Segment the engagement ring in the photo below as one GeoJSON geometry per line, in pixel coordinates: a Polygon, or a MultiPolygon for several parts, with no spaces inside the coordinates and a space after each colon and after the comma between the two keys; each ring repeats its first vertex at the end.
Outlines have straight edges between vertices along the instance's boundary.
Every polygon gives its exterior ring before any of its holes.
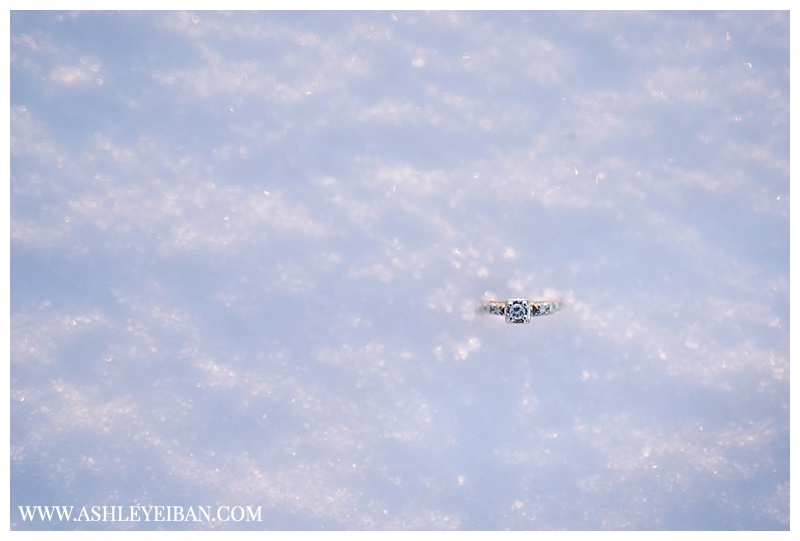
{"type": "Polygon", "coordinates": [[[551,314],[559,310],[561,303],[553,301],[532,301],[528,299],[510,299],[506,301],[490,301],[485,303],[481,306],[482,310],[494,315],[504,315],[506,323],[515,324],[526,324],[530,323],[531,317],[542,316],[551,314]]]}

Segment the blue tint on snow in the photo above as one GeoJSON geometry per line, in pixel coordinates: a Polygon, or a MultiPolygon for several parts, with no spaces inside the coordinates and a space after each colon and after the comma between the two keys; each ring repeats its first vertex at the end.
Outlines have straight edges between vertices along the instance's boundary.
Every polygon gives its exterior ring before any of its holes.
{"type": "Polygon", "coordinates": [[[436,12],[318,13],[48,12],[11,12],[11,529],[526,530],[784,530],[789,528],[789,16],[787,12],[436,12]],[[25,522],[19,505],[261,506],[261,522],[25,522]],[[480,302],[519,297],[564,300],[562,311],[519,326],[476,312],[480,302]]]}

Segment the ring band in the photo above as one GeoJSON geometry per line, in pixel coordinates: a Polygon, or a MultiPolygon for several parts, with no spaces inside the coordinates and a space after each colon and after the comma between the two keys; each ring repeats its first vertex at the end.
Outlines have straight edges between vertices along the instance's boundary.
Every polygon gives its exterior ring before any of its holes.
{"type": "Polygon", "coordinates": [[[504,315],[506,323],[515,324],[526,324],[530,323],[531,317],[542,316],[551,314],[560,309],[562,303],[555,301],[532,301],[528,299],[511,299],[504,301],[490,301],[483,304],[482,309],[492,315],[504,315]]]}

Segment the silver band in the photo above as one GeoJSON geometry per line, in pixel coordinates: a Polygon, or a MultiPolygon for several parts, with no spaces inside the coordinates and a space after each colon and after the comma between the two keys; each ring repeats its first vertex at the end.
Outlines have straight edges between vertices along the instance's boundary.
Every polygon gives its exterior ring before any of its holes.
{"type": "Polygon", "coordinates": [[[511,299],[504,301],[489,301],[481,305],[481,309],[486,312],[493,315],[503,315],[507,323],[514,324],[529,324],[531,317],[543,316],[551,314],[559,310],[561,306],[561,302],[555,301],[532,301],[528,299],[511,299]]]}

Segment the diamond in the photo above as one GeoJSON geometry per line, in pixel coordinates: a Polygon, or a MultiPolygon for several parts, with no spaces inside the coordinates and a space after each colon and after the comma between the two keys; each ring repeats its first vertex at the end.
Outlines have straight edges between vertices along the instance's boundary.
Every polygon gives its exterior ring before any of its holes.
{"type": "Polygon", "coordinates": [[[530,301],[527,299],[510,299],[506,301],[505,310],[505,318],[507,323],[518,324],[526,324],[530,323],[531,314],[530,305],[530,301]]]}

